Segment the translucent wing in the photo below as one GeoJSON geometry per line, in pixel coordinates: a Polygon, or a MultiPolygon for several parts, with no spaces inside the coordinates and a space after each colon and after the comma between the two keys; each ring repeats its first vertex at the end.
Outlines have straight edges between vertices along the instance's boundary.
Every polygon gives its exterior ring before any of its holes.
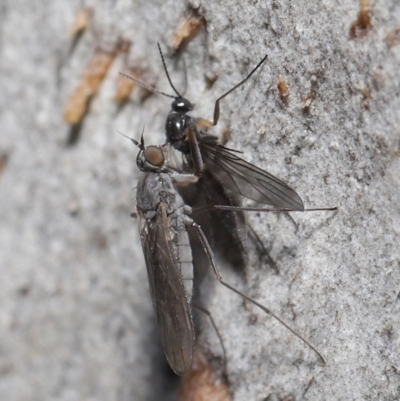
{"type": "Polygon", "coordinates": [[[150,222],[143,222],[144,217],[139,213],[141,221],[141,230],[140,234],[147,267],[148,277],[153,305],[157,320],[158,328],[161,339],[168,362],[176,374],[181,375],[187,372],[191,365],[194,347],[194,330],[190,306],[187,299],[178,264],[174,255],[169,230],[165,206],[162,202],[158,208],[156,216],[150,222]]]}
{"type": "Polygon", "coordinates": [[[220,183],[228,189],[245,197],[261,203],[284,209],[301,211],[305,209],[302,201],[298,194],[286,184],[277,178],[267,172],[240,158],[232,151],[220,145],[216,144],[213,136],[205,135],[200,138],[199,145],[203,159],[208,169],[220,183]]]}
{"type": "MultiPolygon", "coordinates": [[[[199,213],[194,212],[191,216],[196,223],[200,225],[210,244],[216,254],[220,255],[239,271],[243,271],[248,262],[247,245],[247,228],[245,220],[244,212],[239,210],[210,210],[199,213]]],[[[206,168],[199,180],[194,184],[178,188],[179,192],[187,205],[191,206],[195,209],[207,205],[222,205],[240,207],[241,203],[238,195],[226,190],[221,182],[217,180],[213,174],[206,168]]],[[[200,243],[199,246],[191,246],[195,256],[193,257],[196,273],[200,270],[197,266],[197,262],[203,258],[206,262],[207,266],[209,261],[200,243]]],[[[191,238],[191,243],[197,239],[191,238]]]]}

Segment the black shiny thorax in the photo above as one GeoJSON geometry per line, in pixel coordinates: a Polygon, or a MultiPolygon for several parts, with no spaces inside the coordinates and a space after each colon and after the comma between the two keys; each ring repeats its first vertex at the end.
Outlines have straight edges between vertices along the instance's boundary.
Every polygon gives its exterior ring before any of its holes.
{"type": "Polygon", "coordinates": [[[171,111],[167,119],[165,128],[166,130],[167,142],[171,143],[176,149],[181,151],[184,153],[189,153],[189,148],[186,139],[187,130],[189,126],[195,126],[195,120],[190,116],[186,114],[194,109],[194,106],[189,100],[182,97],[178,97],[172,102],[171,107],[171,111]]]}

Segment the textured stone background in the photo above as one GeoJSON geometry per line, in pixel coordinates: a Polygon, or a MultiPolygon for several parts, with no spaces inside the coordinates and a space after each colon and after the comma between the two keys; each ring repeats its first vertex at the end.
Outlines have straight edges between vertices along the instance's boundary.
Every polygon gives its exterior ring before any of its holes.
{"type": "MultiPolygon", "coordinates": [[[[309,2],[284,0],[244,2],[239,0],[207,1],[200,2],[207,22],[207,33],[200,33],[184,54],[188,77],[187,96],[197,105],[196,115],[212,118],[213,100],[239,80],[268,52],[268,61],[252,80],[223,102],[219,128],[231,128],[230,147],[243,150],[243,157],[285,180],[301,195],[307,206],[339,206],[338,213],[292,213],[299,229],[286,216],[252,214],[249,218],[281,270],[279,276],[253,253],[245,283],[228,268],[222,269],[225,278],[277,312],[321,351],[328,363],[321,367],[314,353],[272,319],[262,314],[222,287],[212,286],[207,301],[228,349],[229,380],[236,400],[260,401],[271,392],[295,395],[298,400],[398,400],[400,396],[399,290],[400,164],[400,42],[389,46],[385,35],[400,24],[400,5],[397,0],[371,2],[372,28],[365,36],[350,40],[349,29],[357,17],[358,2],[354,0],[309,2]],[[285,75],[291,93],[287,105],[282,103],[276,88],[278,74],[285,75]],[[307,116],[301,111],[301,99],[313,90],[317,94],[307,116]],[[205,75],[218,78],[211,90],[206,88],[205,75]],[[371,99],[363,99],[361,89],[370,87],[371,99]]],[[[0,178],[0,400],[120,401],[165,399],[171,380],[158,342],[136,223],[129,217],[134,208],[132,188],[138,175],[134,162],[136,150],[118,131],[137,138],[145,123],[147,143],[163,143],[163,125],[171,100],[156,95],[141,103],[135,100],[119,111],[112,99],[116,77],[123,59],[116,60],[84,120],[79,140],[72,146],[67,145],[69,128],[62,120],[63,109],[96,45],[113,43],[120,34],[134,41],[129,58],[158,78],[157,87],[169,91],[156,48],[157,40],[166,48],[187,4],[183,1],[18,1],[0,2],[0,154],[9,156],[0,178]],[[94,7],[93,22],[72,53],[66,35],[81,4],[94,7]]],[[[212,330],[205,326],[200,340],[217,354],[221,352],[212,330]]],[[[183,88],[184,66],[168,60],[174,81],[183,88]]]]}

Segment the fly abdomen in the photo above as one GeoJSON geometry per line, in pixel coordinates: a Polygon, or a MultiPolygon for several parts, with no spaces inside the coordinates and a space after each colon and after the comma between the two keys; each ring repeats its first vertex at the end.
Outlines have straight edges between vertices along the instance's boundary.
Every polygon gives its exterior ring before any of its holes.
{"type": "Polygon", "coordinates": [[[178,231],[176,241],[176,245],[177,259],[180,266],[182,280],[183,282],[188,300],[190,302],[192,296],[193,290],[193,280],[194,276],[193,271],[193,257],[188,235],[185,226],[182,226],[182,229],[178,231]]]}

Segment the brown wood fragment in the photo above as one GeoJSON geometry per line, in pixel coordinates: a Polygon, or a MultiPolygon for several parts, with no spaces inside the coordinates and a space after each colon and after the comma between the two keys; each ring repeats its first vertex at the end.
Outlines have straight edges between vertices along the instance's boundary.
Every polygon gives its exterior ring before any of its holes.
{"type": "Polygon", "coordinates": [[[280,75],[278,77],[278,82],[277,86],[280,96],[281,99],[283,103],[287,104],[289,94],[289,90],[285,80],[284,76],[280,75]]]}
{"type": "Polygon", "coordinates": [[[109,69],[117,54],[117,50],[113,51],[106,51],[100,48],[98,48],[90,59],[82,76],[76,88],[70,97],[64,110],[64,114],[63,115],[65,122],[75,125],[81,122],[87,110],[89,102],[93,95],[95,95],[101,83],[104,79],[109,69]]]}
{"type": "Polygon", "coordinates": [[[359,91],[363,98],[362,101],[362,106],[365,110],[369,110],[370,108],[371,91],[370,87],[366,86],[360,88],[359,91]]]}
{"type": "Polygon", "coordinates": [[[192,365],[188,373],[183,377],[178,396],[178,401],[232,401],[232,396],[230,393],[227,385],[213,369],[200,349],[201,348],[197,346],[193,359],[192,365]]]}
{"type": "Polygon", "coordinates": [[[386,40],[389,46],[393,46],[400,43],[400,25],[397,26],[397,27],[389,32],[388,33],[386,37],[386,40]]]}
{"type": "Polygon", "coordinates": [[[141,68],[124,67],[121,73],[125,75],[118,75],[116,83],[116,90],[114,96],[114,101],[119,104],[122,105],[129,101],[130,96],[133,90],[137,87],[140,91],[140,100],[143,101],[153,94],[153,92],[145,87],[141,85],[133,80],[134,79],[147,84],[151,87],[154,87],[154,82],[148,83],[150,79],[150,81],[154,81],[149,78],[149,74],[144,73],[141,68]],[[132,77],[133,79],[129,79],[128,77],[132,77]]]}
{"type": "MultiPolygon", "coordinates": [[[[116,103],[122,104],[126,103],[129,99],[130,95],[134,88],[138,85],[135,81],[128,79],[124,76],[118,75],[116,82],[116,90],[113,98],[116,103]]],[[[138,74],[131,69],[126,67],[121,70],[121,72],[136,79],[140,78],[138,74]]]]}
{"type": "Polygon", "coordinates": [[[199,9],[189,6],[185,15],[180,22],[178,26],[173,35],[170,45],[172,48],[177,49],[185,44],[192,39],[197,35],[201,28],[205,26],[205,20],[203,15],[201,15],[199,9]]]}
{"type": "Polygon", "coordinates": [[[89,8],[81,8],[76,15],[74,22],[71,28],[68,33],[68,39],[72,39],[79,35],[83,33],[84,30],[89,26],[90,22],[93,12],[93,10],[89,8]]]}
{"type": "Polygon", "coordinates": [[[309,114],[311,105],[316,97],[316,93],[313,91],[302,97],[301,104],[301,108],[304,114],[309,114]]]}
{"type": "Polygon", "coordinates": [[[350,29],[350,34],[351,38],[359,37],[366,34],[372,27],[370,12],[370,0],[359,0],[359,11],[357,20],[353,23],[350,29]]]}

